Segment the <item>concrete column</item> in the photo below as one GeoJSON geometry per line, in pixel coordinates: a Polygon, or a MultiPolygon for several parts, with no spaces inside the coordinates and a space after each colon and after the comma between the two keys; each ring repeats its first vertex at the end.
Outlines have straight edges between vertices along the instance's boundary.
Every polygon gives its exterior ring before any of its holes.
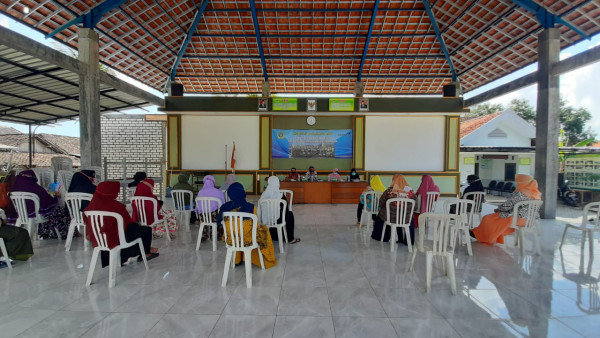
{"type": "Polygon", "coordinates": [[[262,82],[262,97],[270,97],[271,93],[270,82],[267,80],[262,82]]]}
{"type": "Polygon", "coordinates": [[[80,157],[81,166],[102,166],[101,153],[101,134],[100,111],[99,53],[98,34],[90,28],[80,28],[78,31],[78,44],[79,60],[83,62],[86,66],[79,77],[80,127],[80,157]]]}
{"type": "Polygon", "coordinates": [[[538,37],[538,77],[536,131],[536,143],[535,176],[538,182],[544,204],[541,211],[541,217],[545,219],[554,219],[556,215],[557,197],[557,185],[559,164],[558,160],[559,116],[560,105],[559,98],[559,75],[552,75],[551,68],[559,61],[560,45],[560,31],[556,28],[549,28],[541,32],[538,37]]]}
{"type": "Polygon", "coordinates": [[[355,97],[362,98],[364,93],[365,87],[363,82],[361,81],[357,81],[355,82],[354,93],[355,97]]]}

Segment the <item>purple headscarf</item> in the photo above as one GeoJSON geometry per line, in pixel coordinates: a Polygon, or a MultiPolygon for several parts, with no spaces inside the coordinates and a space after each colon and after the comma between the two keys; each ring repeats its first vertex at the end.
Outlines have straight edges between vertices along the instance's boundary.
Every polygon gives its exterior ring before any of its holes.
{"type": "MultiPolygon", "coordinates": [[[[225,200],[223,192],[215,187],[215,181],[214,176],[208,175],[203,178],[204,185],[202,189],[198,192],[197,197],[212,197],[217,198],[221,200],[221,204],[225,204],[225,200]]],[[[218,206],[216,202],[211,202],[211,212],[217,210],[218,206]]],[[[200,213],[203,211],[197,205],[196,212],[200,213]]]]}
{"type": "MultiPolygon", "coordinates": [[[[36,194],[40,199],[40,205],[39,214],[44,216],[50,213],[58,204],[59,198],[51,196],[46,190],[37,183],[37,178],[35,174],[32,170],[24,170],[15,177],[14,183],[11,189],[11,192],[27,192],[36,194]]],[[[6,211],[8,222],[10,224],[14,224],[18,217],[18,216],[11,199],[6,211]]],[[[33,202],[29,201],[26,203],[29,217],[33,217],[35,212],[33,202]]]]}

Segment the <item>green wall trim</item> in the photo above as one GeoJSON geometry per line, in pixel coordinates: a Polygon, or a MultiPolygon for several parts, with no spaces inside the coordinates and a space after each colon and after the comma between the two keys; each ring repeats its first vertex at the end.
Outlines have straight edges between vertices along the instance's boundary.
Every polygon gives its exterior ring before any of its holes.
{"type": "Polygon", "coordinates": [[[455,171],[459,170],[459,157],[460,145],[459,147],[460,139],[460,116],[446,116],[445,141],[445,171],[455,171]]]}
{"type": "Polygon", "coordinates": [[[168,169],[177,169],[181,168],[181,115],[169,115],[167,118],[167,131],[168,153],[168,169]]]}
{"type": "Polygon", "coordinates": [[[354,161],[353,167],[359,170],[364,169],[365,165],[364,161],[365,149],[365,125],[366,121],[365,117],[361,116],[353,116],[354,124],[354,146],[353,153],[354,161]]]}
{"type": "Polygon", "coordinates": [[[260,134],[259,157],[260,169],[271,169],[271,124],[272,116],[260,116],[260,134]]]}

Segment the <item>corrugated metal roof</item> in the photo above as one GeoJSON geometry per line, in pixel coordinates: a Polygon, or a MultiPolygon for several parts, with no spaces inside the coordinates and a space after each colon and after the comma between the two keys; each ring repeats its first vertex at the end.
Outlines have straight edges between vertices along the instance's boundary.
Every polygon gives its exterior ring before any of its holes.
{"type": "MultiPolygon", "coordinates": [[[[210,0],[176,70],[176,80],[184,84],[187,93],[260,93],[265,71],[271,82],[271,92],[352,93],[360,69],[362,54],[366,52],[362,73],[366,94],[440,94],[443,85],[451,80],[451,71],[422,0],[381,0],[371,26],[375,0],[300,1],[272,0],[256,0],[256,22],[264,52],[265,70],[262,65],[258,38],[249,0],[210,0]],[[373,34],[367,38],[370,26],[373,34]]],[[[537,35],[543,28],[533,14],[507,0],[438,0],[429,2],[463,89],[467,92],[537,61],[537,35]]],[[[100,54],[102,62],[159,90],[163,89],[201,1],[181,0],[130,0],[104,16],[96,27],[100,35],[100,54]]],[[[0,11],[44,33],[49,33],[77,16],[85,13],[103,1],[13,0],[0,0],[0,11]]],[[[600,32],[600,2],[587,0],[544,0],[535,2],[589,36],[600,32]]],[[[558,25],[561,33],[561,47],[568,47],[584,38],[565,25],[558,25]]],[[[77,46],[77,27],[73,25],[57,34],[59,40],[73,47],[77,46]]]]}

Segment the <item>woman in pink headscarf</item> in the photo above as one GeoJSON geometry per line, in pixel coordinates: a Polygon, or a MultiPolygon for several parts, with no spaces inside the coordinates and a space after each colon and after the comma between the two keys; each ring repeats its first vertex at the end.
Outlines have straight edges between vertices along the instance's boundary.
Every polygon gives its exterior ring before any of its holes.
{"type": "MultiPolygon", "coordinates": [[[[440,192],[439,188],[434,182],[432,176],[428,175],[422,175],[422,181],[417,191],[417,201],[420,201],[420,210],[415,210],[415,214],[425,213],[427,206],[427,192],[440,192]]],[[[418,215],[415,215],[414,220],[415,218],[415,227],[418,227],[418,215]]]]}
{"type": "Polygon", "coordinates": [[[340,175],[339,176],[339,172],[338,168],[334,168],[332,174],[331,172],[328,176],[328,181],[342,181],[342,179],[340,175]]]}

